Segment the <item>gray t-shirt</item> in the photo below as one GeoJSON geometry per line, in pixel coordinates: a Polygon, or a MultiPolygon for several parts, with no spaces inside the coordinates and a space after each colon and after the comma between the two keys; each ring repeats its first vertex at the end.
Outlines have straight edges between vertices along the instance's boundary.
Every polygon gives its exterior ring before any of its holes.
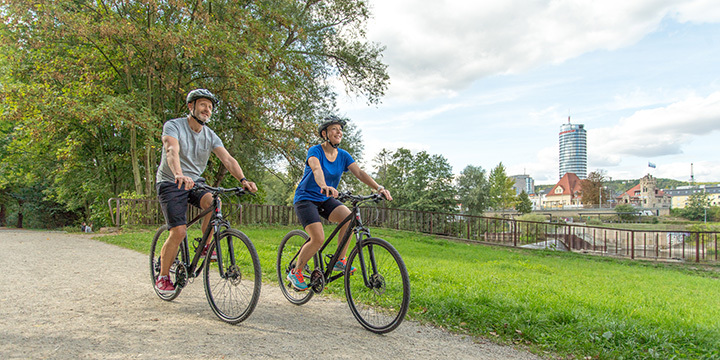
{"type": "MultiPolygon", "coordinates": [[[[189,177],[195,181],[199,178],[206,168],[211,152],[218,147],[224,147],[221,139],[208,126],[203,126],[201,131],[197,133],[191,129],[188,123],[188,119],[184,117],[170,120],[164,124],[163,129],[162,136],[170,136],[178,140],[179,146],[179,158],[182,171],[184,175],[189,177]]],[[[161,182],[165,181],[174,182],[175,180],[173,173],[168,165],[165,148],[163,147],[161,162],[156,175],[156,182],[161,182]]]]}

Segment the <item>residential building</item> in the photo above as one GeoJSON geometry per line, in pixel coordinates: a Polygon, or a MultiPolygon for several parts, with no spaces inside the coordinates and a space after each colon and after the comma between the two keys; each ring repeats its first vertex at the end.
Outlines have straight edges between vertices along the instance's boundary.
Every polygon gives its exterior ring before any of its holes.
{"type": "Polygon", "coordinates": [[[582,206],[582,192],[581,179],[576,174],[568,172],[563,175],[563,176],[554,187],[552,187],[545,197],[543,204],[543,207],[548,208],[559,208],[571,206],[582,206]]]}
{"type": "Polygon", "coordinates": [[[559,136],[559,177],[561,178],[567,173],[573,173],[580,179],[585,179],[587,176],[587,134],[583,124],[571,124],[568,116],[568,123],[561,125],[559,136]]]}
{"type": "Polygon", "coordinates": [[[710,206],[720,206],[720,185],[701,185],[697,186],[684,186],[669,190],[665,190],[666,193],[671,196],[671,208],[684,208],[689,202],[691,195],[697,193],[703,193],[707,194],[710,206]]]}

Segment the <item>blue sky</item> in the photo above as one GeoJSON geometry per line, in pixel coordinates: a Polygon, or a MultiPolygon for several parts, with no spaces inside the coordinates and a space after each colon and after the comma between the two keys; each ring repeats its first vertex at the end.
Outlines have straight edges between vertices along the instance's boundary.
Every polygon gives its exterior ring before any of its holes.
{"type": "Polygon", "coordinates": [[[636,179],[648,173],[658,177],[689,181],[692,162],[696,181],[720,181],[720,7],[712,0],[667,1],[657,0],[612,1],[564,0],[543,1],[511,0],[496,2],[396,0],[390,2],[370,1],[374,17],[367,25],[368,40],[387,46],[383,56],[391,78],[389,88],[381,104],[369,107],[364,99],[345,96],[339,102],[340,113],[355,122],[363,134],[366,167],[372,169],[372,158],[381,150],[401,147],[445,156],[457,175],[468,165],[480,166],[489,171],[502,161],[509,175],[528,173],[539,184],[552,184],[558,181],[558,136],[560,125],[568,121],[583,124],[588,131],[588,171],[603,170],[613,179],[636,179]],[[648,168],[648,161],[657,164],[657,169],[648,168]]]}

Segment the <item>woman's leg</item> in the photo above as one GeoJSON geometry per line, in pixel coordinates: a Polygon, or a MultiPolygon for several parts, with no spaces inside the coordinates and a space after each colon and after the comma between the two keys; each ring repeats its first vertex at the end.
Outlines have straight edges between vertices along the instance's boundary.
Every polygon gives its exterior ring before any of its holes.
{"type": "MultiPolygon", "coordinates": [[[[344,204],[335,208],[329,216],[328,220],[334,223],[338,223],[345,219],[351,212],[344,204]]],[[[341,229],[338,234],[338,246],[340,241],[344,237],[347,230],[350,222],[346,222],[341,229]]],[[[340,253],[340,259],[344,258],[351,241],[348,241],[343,248],[340,253]]]]}
{"type": "Polygon", "coordinates": [[[308,225],[304,228],[310,237],[310,241],[303,246],[298,256],[298,259],[296,265],[296,269],[303,269],[307,263],[315,254],[319,250],[322,245],[324,241],[324,230],[321,222],[316,222],[308,225]]]}

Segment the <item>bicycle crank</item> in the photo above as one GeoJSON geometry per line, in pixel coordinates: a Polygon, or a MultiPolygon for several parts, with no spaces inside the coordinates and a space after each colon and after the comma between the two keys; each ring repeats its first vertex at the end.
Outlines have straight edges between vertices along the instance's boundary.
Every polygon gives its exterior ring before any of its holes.
{"type": "Polygon", "coordinates": [[[319,269],[315,269],[311,274],[310,279],[310,286],[312,289],[314,293],[318,294],[322,292],[324,290],[325,286],[325,279],[323,274],[319,269]]]}

